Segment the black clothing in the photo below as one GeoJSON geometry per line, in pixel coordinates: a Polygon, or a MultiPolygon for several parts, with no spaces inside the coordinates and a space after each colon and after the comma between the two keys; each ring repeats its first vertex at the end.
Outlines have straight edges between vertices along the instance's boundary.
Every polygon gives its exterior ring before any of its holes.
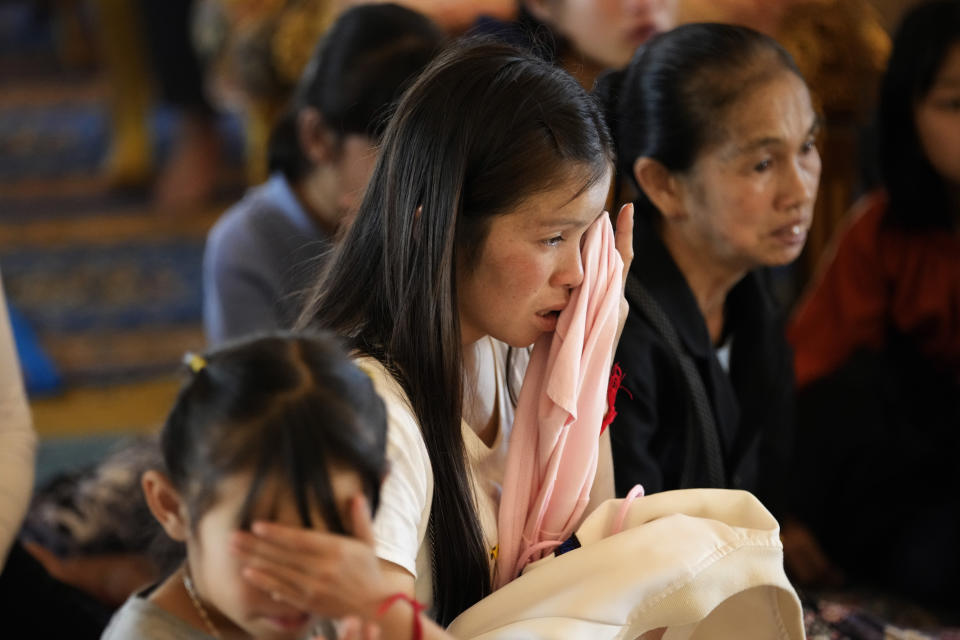
{"type": "Polygon", "coordinates": [[[902,339],[890,339],[891,346],[883,352],[858,350],[837,370],[808,384],[798,392],[798,412],[797,465],[790,477],[792,512],[812,530],[828,556],[853,580],[878,586],[928,604],[955,608],[960,599],[960,475],[956,470],[960,441],[960,385],[902,339]]]}
{"type": "Polygon", "coordinates": [[[4,612],[4,623],[10,632],[18,637],[23,636],[42,638],[68,638],[80,640],[98,640],[110,619],[114,610],[88,594],[52,577],[38,561],[18,542],[14,542],[0,574],[0,607],[4,612]]]}
{"type": "Polygon", "coordinates": [[[194,0],[141,0],[141,6],[144,22],[143,31],[150,53],[152,67],[163,98],[176,107],[191,110],[198,114],[213,116],[214,112],[205,95],[203,70],[190,36],[194,0]]]}
{"type": "MultiPolygon", "coordinates": [[[[726,300],[725,335],[732,338],[729,374],[722,369],[694,295],[650,221],[637,218],[634,240],[635,257],[630,276],[637,278],[666,314],[700,375],[709,401],[723,457],[724,487],[751,490],[775,513],[783,507],[786,466],[792,452],[794,406],[792,357],[776,307],[766,287],[763,272],[749,272],[731,291],[726,300]]],[[[689,445],[702,443],[689,443],[687,426],[694,406],[677,357],[654,325],[636,306],[632,305],[615,358],[625,373],[623,388],[616,397],[616,417],[610,428],[617,495],[623,495],[637,482],[649,493],[685,487],[681,481],[689,445]]],[[[689,487],[711,487],[704,465],[700,465],[689,487]]]]}

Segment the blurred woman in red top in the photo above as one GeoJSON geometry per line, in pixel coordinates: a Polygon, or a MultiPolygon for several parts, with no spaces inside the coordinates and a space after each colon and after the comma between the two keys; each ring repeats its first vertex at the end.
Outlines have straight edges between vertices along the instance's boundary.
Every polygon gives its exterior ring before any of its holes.
{"type": "Polygon", "coordinates": [[[960,591],[960,475],[954,470],[960,453],[960,0],[925,2],[906,17],[895,38],[892,56],[881,89],[879,112],[880,169],[884,190],[861,200],[793,320],[788,336],[794,347],[799,410],[796,484],[797,510],[815,532],[829,555],[854,578],[898,589],[914,596],[955,603],[960,591]]]}

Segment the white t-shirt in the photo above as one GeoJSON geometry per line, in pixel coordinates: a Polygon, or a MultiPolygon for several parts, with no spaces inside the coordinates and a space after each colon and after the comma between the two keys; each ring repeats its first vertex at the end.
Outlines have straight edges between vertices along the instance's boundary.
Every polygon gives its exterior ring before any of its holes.
{"type": "MultiPolygon", "coordinates": [[[[377,557],[401,566],[415,576],[415,597],[430,608],[432,601],[431,549],[426,536],[431,508],[434,480],[428,453],[416,417],[400,384],[375,359],[363,357],[355,362],[370,375],[386,406],[388,423],[387,452],[390,468],[381,490],[379,507],[373,524],[377,557]]],[[[499,424],[494,442],[489,448],[465,421],[461,425],[478,516],[489,555],[492,576],[498,540],[497,521],[510,427],[513,422],[514,410],[505,380],[507,345],[490,339],[478,343],[477,368],[495,371],[497,412],[499,424]]],[[[512,364],[516,392],[529,358],[525,350],[516,351],[512,364]]]]}

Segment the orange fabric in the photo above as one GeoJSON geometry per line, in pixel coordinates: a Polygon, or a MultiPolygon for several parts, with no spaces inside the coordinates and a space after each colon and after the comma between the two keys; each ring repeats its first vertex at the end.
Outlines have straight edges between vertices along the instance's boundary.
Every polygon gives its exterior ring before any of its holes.
{"type": "Polygon", "coordinates": [[[882,221],[887,204],[884,194],[876,193],[865,197],[855,206],[847,225],[840,233],[806,296],[801,302],[788,330],[788,338],[794,348],[796,381],[799,387],[830,373],[841,365],[858,349],[884,350],[889,328],[910,337],[921,351],[946,369],[960,373],[960,234],[942,231],[908,232],[882,227],[882,221]]]}

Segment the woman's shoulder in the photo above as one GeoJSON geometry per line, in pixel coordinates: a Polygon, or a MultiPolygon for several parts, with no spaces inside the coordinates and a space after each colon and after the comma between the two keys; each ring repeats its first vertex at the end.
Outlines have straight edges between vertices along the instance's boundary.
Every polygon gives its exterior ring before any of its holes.
{"type": "Polygon", "coordinates": [[[353,363],[370,378],[378,392],[385,401],[400,401],[404,404],[409,405],[407,396],[400,383],[392,373],[378,360],[372,356],[362,355],[353,355],[353,363]]]}
{"type": "Polygon", "coordinates": [[[375,389],[384,401],[387,414],[387,456],[390,468],[381,488],[380,503],[374,523],[377,557],[402,567],[415,577],[420,579],[421,573],[417,559],[426,534],[430,514],[433,491],[433,474],[429,454],[414,411],[399,381],[381,362],[371,356],[354,356],[354,363],[371,378],[375,389]]]}
{"type": "Polygon", "coordinates": [[[246,246],[248,250],[252,247],[262,245],[264,241],[263,229],[290,226],[284,211],[284,202],[276,195],[281,189],[277,183],[281,178],[275,177],[269,181],[250,188],[241,199],[228,208],[217,220],[211,228],[207,237],[208,251],[222,249],[235,253],[240,246],[246,246]]]}
{"type": "Polygon", "coordinates": [[[812,282],[817,283],[834,278],[841,274],[853,273],[878,275],[877,267],[881,252],[880,245],[884,228],[883,222],[888,208],[888,200],[884,191],[874,191],[861,196],[853,205],[833,233],[827,249],[821,257],[812,282]]]}
{"type": "Polygon", "coordinates": [[[211,230],[212,234],[265,233],[269,234],[278,232],[298,238],[302,236],[316,236],[319,232],[317,227],[311,222],[290,181],[280,173],[275,173],[266,181],[247,190],[241,199],[228,208],[220,217],[211,230]]]}
{"type": "Polygon", "coordinates": [[[407,447],[421,452],[423,457],[427,457],[426,448],[416,415],[407,395],[398,379],[378,360],[370,356],[359,355],[354,357],[354,363],[370,377],[376,391],[385,404],[388,421],[388,439],[393,441],[402,440],[407,447]]]}
{"type": "Polygon", "coordinates": [[[617,358],[623,357],[633,360],[649,362],[671,352],[667,342],[648,315],[632,305],[623,330],[617,350],[617,358]]]}
{"type": "Polygon", "coordinates": [[[876,234],[879,230],[889,207],[889,198],[883,190],[877,190],[865,194],[856,200],[851,208],[849,216],[849,227],[858,229],[876,234]]]}
{"type": "Polygon", "coordinates": [[[353,359],[356,366],[366,373],[373,383],[376,390],[387,406],[388,413],[401,412],[409,413],[413,417],[414,412],[403,386],[393,373],[381,362],[372,356],[356,355],[353,359]]]}
{"type": "Polygon", "coordinates": [[[624,375],[623,384],[632,393],[640,397],[648,398],[675,393],[682,383],[682,368],[676,354],[667,341],[644,314],[636,313],[631,309],[615,353],[614,362],[621,367],[624,375]]]}

